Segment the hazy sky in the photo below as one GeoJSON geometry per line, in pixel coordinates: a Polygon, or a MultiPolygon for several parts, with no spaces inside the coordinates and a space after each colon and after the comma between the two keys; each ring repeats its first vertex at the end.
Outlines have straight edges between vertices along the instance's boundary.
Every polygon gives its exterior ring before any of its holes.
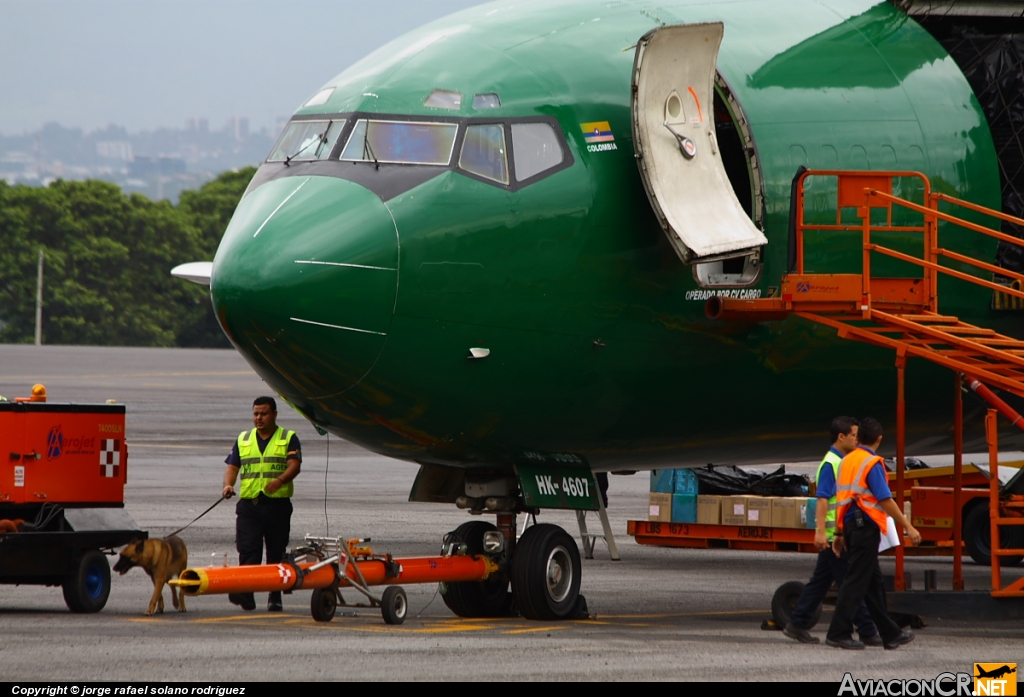
{"type": "Polygon", "coordinates": [[[323,83],[379,46],[422,24],[477,4],[480,0],[0,0],[0,134],[30,132],[51,121],[88,130],[114,123],[133,131],[163,126],[183,127],[189,117],[207,117],[212,128],[220,128],[231,115],[249,117],[253,130],[272,125],[275,117],[290,114],[323,83]]]}

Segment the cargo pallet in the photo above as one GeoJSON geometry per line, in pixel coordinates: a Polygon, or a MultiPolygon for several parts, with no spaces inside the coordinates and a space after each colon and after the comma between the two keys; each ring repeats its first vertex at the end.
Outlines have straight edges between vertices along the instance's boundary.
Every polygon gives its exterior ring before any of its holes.
{"type": "MultiPolygon", "coordinates": [[[[813,529],[681,523],[629,520],[627,524],[627,532],[640,544],[659,546],[706,549],[716,549],[816,553],[813,529]]],[[[911,556],[953,556],[952,545],[938,543],[906,549],[906,553],[911,556]]],[[[894,549],[883,551],[882,556],[894,556],[894,549]]]]}

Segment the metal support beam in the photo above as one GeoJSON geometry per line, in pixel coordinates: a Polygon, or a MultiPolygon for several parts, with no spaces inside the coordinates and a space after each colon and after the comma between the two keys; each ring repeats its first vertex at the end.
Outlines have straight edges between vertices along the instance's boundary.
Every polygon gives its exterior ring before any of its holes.
{"type": "Polygon", "coordinates": [[[999,491],[1000,483],[998,479],[998,410],[989,408],[986,415],[985,422],[986,438],[989,449],[990,495],[990,548],[992,583],[992,592],[1002,591],[1001,578],[1000,557],[998,553],[1000,546],[1000,533],[998,524],[999,512],[999,491]]]}
{"type": "Polygon", "coordinates": [[[963,463],[963,418],[962,373],[954,373],[955,378],[954,411],[954,471],[953,514],[954,535],[953,540],[953,573],[952,590],[964,590],[964,584],[962,562],[962,485],[963,463]]]}
{"type": "MultiPolygon", "coordinates": [[[[896,502],[899,509],[904,511],[904,498],[905,432],[906,428],[905,417],[905,378],[906,356],[898,353],[896,361],[897,377],[896,469],[896,502]]],[[[902,544],[895,549],[895,590],[900,591],[906,590],[906,585],[904,571],[904,550],[902,544]]],[[[896,525],[902,543],[904,542],[902,526],[896,525]]]]}

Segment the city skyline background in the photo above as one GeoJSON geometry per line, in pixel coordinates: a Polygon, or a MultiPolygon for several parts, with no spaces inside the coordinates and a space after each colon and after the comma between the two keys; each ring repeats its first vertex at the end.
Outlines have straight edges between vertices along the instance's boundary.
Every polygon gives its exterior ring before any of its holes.
{"type": "Polygon", "coordinates": [[[183,128],[204,118],[211,129],[222,129],[230,119],[247,119],[250,131],[273,130],[325,82],[373,50],[412,29],[456,11],[482,3],[478,0],[376,0],[369,2],[343,0],[0,0],[0,99],[0,135],[31,134],[49,122],[88,132],[115,125],[133,132],[183,128]]]}

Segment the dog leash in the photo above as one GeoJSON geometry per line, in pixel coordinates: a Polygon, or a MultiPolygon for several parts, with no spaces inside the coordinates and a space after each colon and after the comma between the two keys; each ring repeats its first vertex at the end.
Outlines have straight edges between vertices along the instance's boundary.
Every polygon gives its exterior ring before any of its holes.
{"type": "Polygon", "coordinates": [[[212,510],[223,501],[230,497],[222,495],[223,496],[212,505],[188,524],[166,536],[169,537],[177,534],[185,530],[212,510]]]}

